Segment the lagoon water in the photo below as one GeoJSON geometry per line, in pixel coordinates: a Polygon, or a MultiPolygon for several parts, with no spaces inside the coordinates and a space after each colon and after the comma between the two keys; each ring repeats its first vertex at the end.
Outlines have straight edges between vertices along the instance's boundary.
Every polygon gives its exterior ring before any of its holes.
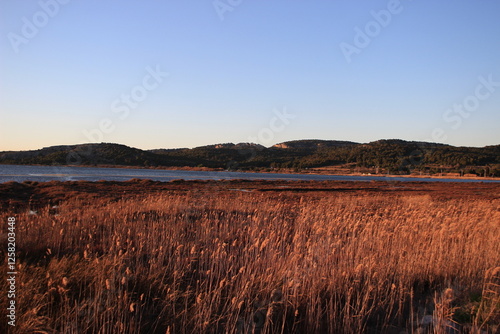
{"type": "Polygon", "coordinates": [[[192,180],[224,180],[235,179],[258,180],[307,180],[324,181],[328,180],[349,181],[405,181],[448,182],[500,182],[500,180],[479,180],[444,178],[423,178],[401,177],[367,176],[316,175],[304,174],[255,173],[232,172],[222,171],[191,171],[147,169],[79,167],[11,165],[0,165],[0,183],[12,181],[20,182],[27,181],[34,181],[43,182],[56,180],[57,181],[98,181],[102,180],[109,181],[126,181],[134,178],[143,179],[148,179],[156,181],[169,181],[177,179],[192,180]]]}

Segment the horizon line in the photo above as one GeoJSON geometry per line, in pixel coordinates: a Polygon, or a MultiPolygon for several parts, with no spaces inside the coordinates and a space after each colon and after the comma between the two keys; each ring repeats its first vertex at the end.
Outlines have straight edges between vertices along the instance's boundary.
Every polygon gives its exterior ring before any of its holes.
{"type": "Polygon", "coordinates": [[[123,145],[132,148],[146,151],[157,150],[163,150],[194,149],[203,147],[229,144],[234,145],[246,144],[265,147],[266,148],[271,148],[277,145],[291,142],[310,141],[339,142],[347,142],[361,145],[373,143],[379,141],[392,141],[390,140],[401,141],[411,143],[425,143],[456,147],[483,148],[491,146],[496,146],[500,144],[492,144],[481,146],[474,146],[454,145],[450,144],[419,140],[409,140],[397,138],[387,138],[379,139],[368,142],[358,142],[349,140],[327,139],[308,138],[306,139],[294,139],[276,143],[270,146],[266,146],[258,143],[248,142],[222,142],[190,147],[174,147],[168,148],[164,147],[158,148],[141,148],[121,143],[111,142],[90,142],[74,144],[59,144],[41,147],[41,148],[15,150],[2,150],[1,152],[11,152],[34,151],[52,147],[65,146],[95,145],[104,144],[123,145]]]}

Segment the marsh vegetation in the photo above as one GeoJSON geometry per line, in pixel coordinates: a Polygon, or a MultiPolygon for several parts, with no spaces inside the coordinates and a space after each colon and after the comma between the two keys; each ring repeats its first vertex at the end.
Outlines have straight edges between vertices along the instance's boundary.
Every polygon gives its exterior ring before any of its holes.
{"type": "MultiPolygon", "coordinates": [[[[18,325],[10,333],[394,333],[495,332],[500,322],[500,212],[498,199],[474,196],[436,197],[420,193],[371,193],[351,191],[277,191],[237,191],[210,182],[202,188],[184,186],[171,191],[115,197],[98,196],[94,197],[69,196],[56,205],[41,206],[36,212],[17,207],[19,307],[18,325]]],[[[1,214],[2,221],[7,222],[8,209],[1,214]]]]}

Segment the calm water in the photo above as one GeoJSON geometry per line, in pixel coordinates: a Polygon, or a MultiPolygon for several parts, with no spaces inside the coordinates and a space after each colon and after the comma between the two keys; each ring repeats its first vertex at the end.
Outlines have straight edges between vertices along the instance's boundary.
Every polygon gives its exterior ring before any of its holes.
{"type": "MultiPolygon", "coordinates": [[[[105,168],[81,167],[30,166],[19,165],[0,165],[0,183],[11,181],[21,182],[29,180],[42,182],[55,180],[58,181],[77,181],[81,180],[90,181],[97,181],[101,180],[112,181],[126,181],[134,178],[145,179],[149,179],[157,181],[170,181],[175,179],[194,180],[225,180],[229,179],[266,180],[312,180],[323,181],[328,180],[351,181],[370,181],[374,180],[385,181],[425,181],[446,182],[482,182],[476,180],[456,179],[408,178],[396,177],[364,176],[342,176],[291,174],[267,173],[216,172],[139,169],[105,168]]],[[[496,181],[484,180],[483,182],[500,182],[500,180],[496,181]]]]}

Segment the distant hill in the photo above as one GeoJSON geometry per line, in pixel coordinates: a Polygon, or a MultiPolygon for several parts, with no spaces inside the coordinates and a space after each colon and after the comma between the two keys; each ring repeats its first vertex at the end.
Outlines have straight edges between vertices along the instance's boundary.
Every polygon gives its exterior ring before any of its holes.
{"type": "MultiPolygon", "coordinates": [[[[46,147],[38,150],[24,151],[16,151],[0,152],[0,163],[7,164],[31,164],[54,165],[130,165],[143,165],[145,161],[154,160],[158,159],[157,155],[150,152],[118,144],[100,143],[102,144],[92,144],[70,145],[46,147]]],[[[162,163],[169,163],[165,159],[162,163]]]]}
{"type": "Polygon", "coordinates": [[[500,176],[500,145],[488,146],[482,148],[468,147],[457,147],[443,144],[407,141],[396,139],[380,140],[364,144],[346,141],[324,140],[311,140],[288,141],[267,148],[255,143],[225,143],[192,148],[143,150],[118,144],[109,143],[53,146],[31,151],[12,151],[0,152],[0,164],[81,165],[87,166],[106,165],[153,167],[199,167],[220,168],[233,170],[288,169],[299,170],[330,167],[340,168],[344,171],[379,173],[406,174],[413,172],[438,173],[447,172],[493,176],[500,176]]]}
{"type": "Polygon", "coordinates": [[[308,149],[315,150],[319,148],[328,147],[343,147],[355,145],[359,145],[359,143],[352,142],[346,141],[322,140],[296,140],[294,141],[289,141],[277,144],[271,147],[277,148],[290,149],[290,148],[295,149],[308,149]]]}

